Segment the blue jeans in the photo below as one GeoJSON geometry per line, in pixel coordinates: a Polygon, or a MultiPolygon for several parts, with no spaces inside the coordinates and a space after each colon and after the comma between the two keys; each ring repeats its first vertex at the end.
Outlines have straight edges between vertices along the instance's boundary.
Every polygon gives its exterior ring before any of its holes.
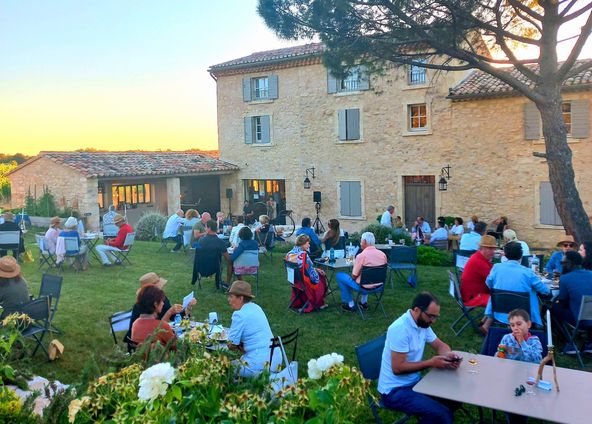
{"type": "Polygon", "coordinates": [[[353,302],[353,297],[351,293],[351,290],[358,292],[360,291],[360,287],[355,280],[352,279],[351,275],[343,272],[338,272],[336,275],[336,280],[338,284],[341,294],[341,299],[343,303],[353,302]]]}
{"type": "Polygon", "coordinates": [[[387,394],[381,394],[382,403],[385,408],[400,411],[410,415],[414,415],[419,417],[419,423],[424,424],[453,424],[453,410],[439,401],[429,396],[422,394],[413,391],[413,386],[406,387],[398,387],[393,389],[387,394]]]}

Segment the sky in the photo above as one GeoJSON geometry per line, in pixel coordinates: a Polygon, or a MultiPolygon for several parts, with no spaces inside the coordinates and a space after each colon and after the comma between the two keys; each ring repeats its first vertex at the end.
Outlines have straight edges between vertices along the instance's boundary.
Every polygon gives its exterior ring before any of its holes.
{"type": "Polygon", "coordinates": [[[305,43],[279,40],[256,13],[256,0],[3,0],[0,4],[0,153],[21,153],[33,155],[42,150],[73,150],[83,148],[114,150],[156,150],[217,149],[216,106],[216,84],[207,71],[209,66],[259,51],[305,43]]]}

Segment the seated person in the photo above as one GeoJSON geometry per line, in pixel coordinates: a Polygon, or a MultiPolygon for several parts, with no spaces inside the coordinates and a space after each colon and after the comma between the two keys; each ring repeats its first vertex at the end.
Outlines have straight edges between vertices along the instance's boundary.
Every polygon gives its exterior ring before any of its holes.
{"type": "MultiPolygon", "coordinates": [[[[206,224],[206,232],[198,240],[196,244],[196,254],[194,260],[192,279],[192,284],[195,284],[199,279],[201,275],[207,276],[216,274],[216,286],[222,285],[220,267],[222,255],[227,256],[227,243],[219,238],[216,233],[217,227],[216,222],[211,219],[206,224]],[[200,258],[206,258],[200,262],[200,258]]],[[[205,211],[201,216],[206,215],[205,211]]]]}
{"type": "Polygon", "coordinates": [[[30,298],[30,294],[26,280],[21,276],[21,269],[15,258],[11,256],[5,256],[0,259],[0,305],[2,308],[2,314],[0,317],[2,319],[11,314],[20,310],[23,304],[29,302],[30,298]]]}
{"type": "Polygon", "coordinates": [[[232,222],[228,219],[226,219],[224,212],[220,211],[216,213],[217,233],[219,234],[223,234],[224,232],[225,225],[227,229],[232,226],[232,222]]]}
{"type": "Polygon", "coordinates": [[[449,235],[449,240],[451,241],[449,247],[455,250],[458,249],[459,243],[462,236],[464,232],[463,219],[460,217],[456,217],[454,220],[454,224],[451,229],[449,235]]]}
{"type": "Polygon", "coordinates": [[[580,244],[579,249],[579,253],[583,259],[582,266],[583,269],[588,270],[592,270],[592,242],[588,241],[585,241],[580,244]],[[586,252],[590,252],[589,254],[586,252]]]}
{"type": "Polygon", "coordinates": [[[180,230],[184,223],[184,214],[183,210],[179,209],[173,214],[168,218],[165,228],[162,235],[163,239],[169,239],[175,241],[176,243],[175,247],[170,252],[178,252],[183,246],[183,235],[180,230]]]}
{"type": "Polygon", "coordinates": [[[340,222],[336,219],[330,219],[328,223],[329,228],[322,237],[321,242],[324,246],[326,251],[332,248],[337,249],[344,249],[345,245],[341,246],[341,237],[345,236],[340,227],[340,222]]]}
{"type": "Polygon", "coordinates": [[[422,244],[425,242],[427,236],[431,233],[431,229],[429,224],[425,220],[423,216],[418,216],[412,229],[412,240],[413,240],[422,244]]]}
{"type": "MultiPolygon", "coordinates": [[[[160,311],[156,314],[156,318],[167,323],[171,321],[177,313],[183,316],[190,314],[192,308],[197,302],[195,298],[191,300],[186,310],[183,309],[182,305],[178,304],[171,305],[170,301],[165,294],[163,301],[164,301],[163,306],[160,311]]],[[[154,286],[162,290],[168,281],[153,272],[150,272],[140,277],[139,281],[140,287],[136,293],[137,296],[141,289],[147,286],[154,286]]],[[[133,346],[132,339],[132,331],[133,325],[140,316],[140,305],[135,303],[132,310],[129,329],[124,338],[125,342],[133,346]]]]}
{"type": "Polygon", "coordinates": [[[258,240],[259,246],[264,247],[269,250],[274,246],[275,242],[274,238],[275,232],[274,227],[270,223],[270,218],[266,215],[259,215],[259,226],[257,226],[255,230],[256,238],[258,240]]]}
{"type": "MultiPolygon", "coordinates": [[[[15,249],[9,248],[12,252],[13,257],[18,258],[19,254],[25,252],[24,240],[21,228],[14,222],[15,216],[10,212],[5,212],[3,216],[4,222],[0,226],[0,232],[5,231],[18,231],[20,235],[20,240],[18,246],[14,245],[15,249]]],[[[0,257],[7,255],[7,250],[0,249],[0,257]]]]}
{"type": "MultiPolygon", "coordinates": [[[[366,232],[361,235],[361,247],[362,251],[355,258],[351,276],[344,272],[337,272],[336,277],[341,293],[341,297],[342,303],[341,308],[346,311],[356,311],[351,291],[360,292],[360,283],[362,268],[365,266],[380,266],[388,264],[386,254],[375,247],[375,235],[370,232],[366,232]]],[[[368,308],[367,299],[367,295],[362,295],[358,306],[365,310],[368,308]]]]}
{"type": "MultiPolygon", "coordinates": [[[[246,250],[252,250],[258,252],[259,247],[257,241],[253,240],[253,234],[250,228],[243,225],[241,229],[238,234],[240,241],[233,251],[232,254],[224,253],[224,256],[227,262],[227,282],[229,285],[233,277],[234,271],[233,264],[236,259],[246,250]]],[[[240,279],[240,274],[236,273],[239,277],[240,279]]]]}
{"type": "Polygon", "coordinates": [[[475,227],[475,226],[479,220],[477,215],[472,215],[467,225],[467,229],[470,233],[470,231],[474,231],[475,227]]]}
{"type": "Polygon", "coordinates": [[[114,218],[117,213],[114,205],[109,205],[108,212],[103,215],[102,219],[103,237],[106,238],[112,238],[116,237],[117,233],[117,228],[113,221],[114,218]]]}
{"type": "Polygon", "coordinates": [[[443,240],[448,240],[448,232],[445,226],[445,222],[444,218],[439,218],[437,224],[437,229],[430,235],[429,240],[429,245],[433,246],[434,245],[436,241],[443,240]]]}
{"type": "Polygon", "coordinates": [[[310,240],[310,255],[314,258],[320,256],[321,250],[321,246],[322,242],[314,231],[311,227],[311,219],[307,217],[302,219],[301,226],[296,232],[295,235],[298,236],[303,234],[308,236],[310,240]]]}
{"type": "Polygon", "coordinates": [[[463,303],[468,307],[486,307],[490,297],[490,292],[489,288],[486,284],[486,280],[493,266],[492,262],[497,246],[495,238],[491,236],[487,235],[481,238],[479,251],[471,256],[465,265],[461,278],[460,290],[463,303]]]}
{"type": "Polygon", "coordinates": [[[69,237],[76,238],[78,241],[79,251],[71,251],[65,250],[65,252],[56,252],[57,257],[56,262],[59,263],[63,262],[65,258],[64,253],[67,255],[73,255],[78,254],[82,269],[86,270],[88,267],[88,261],[87,256],[88,252],[88,248],[86,244],[82,243],[78,229],[78,223],[77,219],[71,216],[66,221],[64,224],[64,229],[59,233],[59,237],[69,237]]]}
{"type": "Polygon", "coordinates": [[[188,209],[185,213],[185,219],[182,227],[181,227],[183,234],[183,242],[185,246],[191,246],[191,240],[193,237],[193,228],[195,224],[199,221],[199,214],[197,210],[193,209],[188,209]]]}
{"type": "Polygon", "coordinates": [[[154,335],[154,342],[160,342],[163,346],[167,346],[171,342],[174,346],[175,335],[168,322],[157,318],[162,312],[164,306],[165,294],[157,285],[151,284],[141,288],[137,295],[137,309],[139,316],[132,325],[131,336],[132,342],[136,345],[142,344],[145,340],[154,335]]]}
{"type": "Polygon", "coordinates": [[[211,216],[209,212],[203,212],[201,215],[200,220],[195,223],[193,227],[193,231],[191,241],[191,245],[193,248],[197,248],[197,243],[200,238],[207,233],[206,228],[206,223],[211,220],[211,216]]]}
{"type": "MultiPolygon", "coordinates": [[[[520,262],[522,257],[522,246],[516,242],[510,242],[504,246],[504,253],[508,261],[494,265],[486,281],[487,286],[491,289],[498,289],[519,292],[528,292],[530,295],[530,310],[533,322],[538,325],[542,325],[541,317],[537,293],[547,296],[550,296],[550,290],[533,271],[529,268],[521,266],[520,262]]],[[[493,317],[497,321],[508,324],[508,319],[507,314],[497,312],[492,313],[491,298],[487,305],[485,312],[486,319],[482,326],[483,331],[487,332],[493,321],[493,317]]]]}
{"type": "MultiPolygon", "coordinates": [[[[302,273],[302,279],[306,288],[306,300],[310,304],[301,312],[308,313],[316,309],[323,309],[327,307],[324,300],[327,290],[327,285],[325,273],[321,269],[315,268],[309,254],[310,244],[310,240],[309,236],[305,234],[301,234],[296,239],[294,248],[285,255],[285,260],[298,264],[299,269],[302,273]]],[[[305,305],[297,304],[294,302],[291,307],[298,309],[305,305]]],[[[293,288],[292,293],[291,302],[293,302],[296,294],[293,288]]]]}
{"type": "Polygon", "coordinates": [[[230,232],[229,240],[230,246],[234,248],[237,247],[240,241],[239,238],[239,233],[242,228],[245,227],[244,220],[244,216],[240,215],[236,217],[237,223],[237,225],[232,227],[231,234],[230,232]]]}
{"type": "Polygon", "coordinates": [[[474,225],[474,229],[468,233],[464,233],[461,238],[459,246],[460,250],[472,250],[474,251],[479,249],[479,244],[481,237],[485,234],[486,230],[486,224],[483,222],[478,222],[474,225]]]}
{"type": "Polygon", "coordinates": [[[498,240],[502,238],[503,232],[507,229],[508,225],[508,220],[506,216],[501,216],[492,221],[492,224],[495,225],[495,231],[488,231],[487,234],[492,236],[495,237],[497,241],[498,240]]]}
{"type": "Polygon", "coordinates": [[[404,224],[402,220],[401,216],[396,216],[394,220],[394,225],[393,223],[394,228],[403,228],[404,226],[404,224]]]}
{"type": "Polygon", "coordinates": [[[519,240],[515,231],[511,229],[506,229],[503,233],[504,242],[506,243],[514,241],[520,243],[522,247],[523,252],[523,256],[530,256],[530,250],[528,245],[526,242],[519,240]]]}
{"type": "MultiPolygon", "coordinates": [[[[592,271],[582,269],[582,258],[577,252],[571,251],[567,251],[562,264],[563,272],[560,278],[559,293],[557,299],[557,303],[554,303],[551,309],[552,316],[559,322],[564,322],[575,326],[580,309],[582,296],[587,295],[592,295],[592,271]]],[[[592,353],[592,321],[585,321],[579,325],[583,329],[587,331],[587,341],[581,351],[588,353],[592,353]]],[[[564,353],[569,354],[575,354],[576,352],[573,346],[569,345],[564,348],[564,353]]]]}
{"type": "MultiPolygon", "coordinates": [[[[242,353],[241,359],[234,362],[239,366],[239,375],[245,377],[257,376],[269,365],[270,351],[270,341],[273,335],[266,316],[261,307],[254,303],[250,284],[246,281],[238,280],[233,282],[227,293],[229,306],[234,310],[228,336],[228,347],[232,350],[237,350],[242,353]]],[[[269,369],[276,371],[281,363],[281,355],[273,355],[274,362],[269,369]]]]}
{"type": "Polygon", "coordinates": [[[552,274],[557,271],[558,275],[562,273],[562,267],[561,262],[566,252],[571,251],[577,251],[578,247],[572,235],[563,235],[557,245],[561,249],[553,253],[544,268],[547,273],[552,274]]]}
{"type": "Polygon", "coordinates": [[[46,250],[51,254],[55,254],[57,242],[60,231],[61,219],[56,216],[51,219],[49,228],[46,232],[44,237],[46,250]]]}
{"type": "Polygon", "coordinates": [[[103,265],[107,267],[112,265],[113,263],[118,265],[122,263],[110,252],[123,250],[126,248],[125,241],[128,233],[133,233],[133,228],[126,222],[126,218],[119,214],[114,217],[114,223],[118,228],[117,236],[113,239],[104,240],[104,244],[96,246],[95,250],[96,250],[103,265]]]}

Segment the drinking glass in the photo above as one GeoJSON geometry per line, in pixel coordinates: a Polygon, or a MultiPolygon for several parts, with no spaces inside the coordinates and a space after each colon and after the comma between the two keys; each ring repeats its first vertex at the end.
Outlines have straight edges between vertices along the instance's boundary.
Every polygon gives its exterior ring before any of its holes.
{"type": "Polygon", "coordinates": [[[478,372],[477,368],[478,362],[477,354],[475,350],[470,350],[469,353],[469,358],[467,362],[469,365],[468,373],[472,374],[477,374],[478,372]]]}
{"type": "Polygon", "coordinates": [[[533,389],[536,379],[534,375],[530,375],[532,374],[532,367],[528,366],[526,367],[525,376],[526,386],[526,390],[525,394],[533,396],[537,394],[536,393],[533,389]]]}

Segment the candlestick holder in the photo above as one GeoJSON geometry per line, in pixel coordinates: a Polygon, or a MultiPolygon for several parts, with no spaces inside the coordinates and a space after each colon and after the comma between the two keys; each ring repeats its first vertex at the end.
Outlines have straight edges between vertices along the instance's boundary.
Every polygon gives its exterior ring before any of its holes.
{"type": "Polygon", "coordinates": [[[556,371],[556,366],[554,358],[554,346],[550,345],[548,347],[548,354],[544,357],[539,365],[535,385],[538,386],[539,381],[542,379],[544,366],[551,361],[552,363],[554,384],[557,392],[560,392],[559,385],[557,380],[556,371]]]}

